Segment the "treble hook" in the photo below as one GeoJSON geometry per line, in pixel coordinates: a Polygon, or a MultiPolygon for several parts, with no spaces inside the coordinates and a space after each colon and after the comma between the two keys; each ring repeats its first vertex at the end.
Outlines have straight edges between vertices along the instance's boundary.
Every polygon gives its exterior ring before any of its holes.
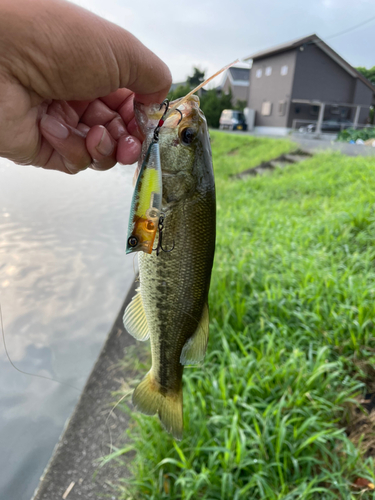
{"type": "Polygon", "coordinates": [[[166,109],[163,115],[164,117],[169,108],[169,100],[167,99],[165,99],[160,105],[159,109],[160,111],[163,106],[166,106],[166,109]]]}
{"type": "Polygon", "coordinates": [[[169,101],[170,100],[166,99],[161,103],[159,110],[161,110],[164,105],[166,108],[162,116],[159,121],[157,126],[154,131],[153,141],[155,142],[155,143],[159,141],[159,133],[160,129],[164,122],[164,119],[168,111],[169,107],[169,101]]]}
{"type": "Polygon", "coordinates": [[[181,117],[177,124],[178,125],[180,124],[183,118],[183,113],[182,115],[181,109],[180,111],[177,107],[176,110],[174,110],[180,113],[181,117]]]}
{"type": "Polygon", "coordinates": [[[158,234],[158,242],[157,247],[152,251],[156,251],[156,253],[157,257],[160,253],[160,251],[162,251],[166,253],[170,253],[175,247],[175,243],[173,239],[173,245],[171,249],[167,250],[164,249],[162,245],[162,238],[164,227],[164,223],[165,215],[166,214],[162,213],[159,218],[158,229],[159,233],[158,234]]]}

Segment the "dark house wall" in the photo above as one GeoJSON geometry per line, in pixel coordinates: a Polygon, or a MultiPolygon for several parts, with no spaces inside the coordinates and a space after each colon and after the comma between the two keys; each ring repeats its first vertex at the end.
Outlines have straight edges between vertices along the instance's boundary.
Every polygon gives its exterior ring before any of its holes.
{"type": "MultiPolygon", "coordinates": [[[[353,104],[364,104],[370,106],[372,102],[375,92],[375,86],[373,93],[370,88],[365,85],[361,80],[357,78],[355,82],[353,94],[353,104]]],[[[359,123],[365,123],[369,115],[369,109],[361,109],[359,119],[359,123]]],[[[352,120],[354,120],[354,116],[355,110],[352,110],[352,120]]]]}
{"type": "MultiPolygon", "coordinates": [[[[292,92],[292,99],[299,99],[316,100],[325,102],[340,103],[352,103],[354,87],[356,79],[353,77],[315,44],[305,45],[303,50],[296,49],[296,64],[295,75],[292,92]]],[[[313,120],[317,120],[317,110],[308,105],[292,104],[288,122],[288,126],[291,127],[294,119],[313,120]]],[[[329,108],[326,109],[325,119],[331,118],[329,108]]]]}
{"type": "Polygon", "coordinates": [[[353,92],[354,78],[350,75],[330,57],[326,54],[316,45],[306,45],[303,51],[297,50],[297,58],[295,76],[292,93],[292,99],[306,99],[337,103],[351,103],[353,92]]]}
{"type": "Polygon", "coordinates": [[[250,74],[250,82],[248,106],[256,111],[255,126],[287,127],[288,110],[290,102],[295,65],[296,52],[293,50],[281,54],[253,61],[253,65],[250,74]],[[263,102],[272,102],[272,111],[270,116],[262,116],[261,112],[263,102]],[[279,113],[279,101],[285,101],[285,112],[282,117],[279,113]],[[282,66],[288,66],[288,71],[286,75],[281,75],[281,70],[282,66]],[[270,76],[266,76],[265,71],[267,67],[272,67],[272,72],[270,76]],[[262,76],[258,79],[256,75],[258,69],[262,69],[262,76]]]}
{"type": "Polygon", "coordinates": [[[353,94],[353,104],[360,104],[371,105],[372,100],[373,96],[375,93],[375,85],[374,87],[374,91],[370,91],[372,90],[364,84],[361,80],[357,78],[355,81],[354,89],[353,94]]]}

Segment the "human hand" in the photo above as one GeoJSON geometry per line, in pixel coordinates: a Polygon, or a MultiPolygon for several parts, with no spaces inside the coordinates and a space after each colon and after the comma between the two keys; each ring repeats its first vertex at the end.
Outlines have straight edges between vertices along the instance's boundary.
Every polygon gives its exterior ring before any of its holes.
{"type": "Polygon", "coordinates": [[[142,103],[162,102],[168,92],[171,82],[170,72],[164,63],[129,32],[73,4],[60,0],[0,0],[0,155],[20,164],[40,166],[73,174],[90,167],[99,170],[107,170],[118,162],[126,164],[134,163],[140,154],[142,137],[135,122],[133,107],[134,96],[142,103]]]}

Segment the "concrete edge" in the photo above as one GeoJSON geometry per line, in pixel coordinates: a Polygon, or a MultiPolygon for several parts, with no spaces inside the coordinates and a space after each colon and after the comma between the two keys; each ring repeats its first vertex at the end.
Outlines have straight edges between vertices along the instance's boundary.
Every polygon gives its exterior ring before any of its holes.
{"type": "MultiPolygon", "coordinates": [[[[127,349],[135,343],[134,339],[125,330],[122,319],[125,308],[134,296],[137,283],[134,281],[108,335],[104,345],[88,379],[73,413],[66,423],[64,429],[42,476],[39,484],[31,500],[59,500],[63,498],[69,500],[88,499],[102,497],[116,498],[111,495],[113,491],[108,483],[113,482],[128,475],[124,466],[111,464],[99,469],[96,461],[110,451],[107,445],[109,441],[109,433],[107,419],[114,400],[112,392],[119,390],[124,380],[124,375],[128,380],[137,375],[132,372],[124,373],[124,368],[118,365],[124,357],[127,349]]],[[[112,443],[118,447],[124,441],[123,434],[128,425],[128,416],[119,410],[111,414],[110,424],[112,437],[112,443]]]]}

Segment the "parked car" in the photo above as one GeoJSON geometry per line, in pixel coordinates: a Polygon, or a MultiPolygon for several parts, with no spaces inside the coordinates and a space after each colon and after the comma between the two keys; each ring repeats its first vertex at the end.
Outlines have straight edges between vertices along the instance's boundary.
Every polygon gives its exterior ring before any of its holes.
{"type": "Polygon", "coordinates": [[[219,127],[222,131],[224,129],[235,130],[247,130],[247,125],[244,114],[241,111],[227,109],[222,111],[221,116],[219,122],[219,127]]]}
{"type": "Polygon", "coordinates": [[[321,129],[323,131],[330,131],[334,132],[339,131],[352,126],[353,124],[350,120],[346,119],[337,120],[329,120],[323,121],[321,129]]]}
{"type": "MultiPolygon", "coordinates": [[[[322,122],[321,129],[322,132],[338,132],[342,130],[353,126],[353,122],[349,120],[345,119],[338,120],[334,120],[326,120],[322,122]]],[[[304,133],[311,133],[316,131],[316,123],[312,123],[314,124],[309,124],[298,128],[299,132],[304,133]]]]}

